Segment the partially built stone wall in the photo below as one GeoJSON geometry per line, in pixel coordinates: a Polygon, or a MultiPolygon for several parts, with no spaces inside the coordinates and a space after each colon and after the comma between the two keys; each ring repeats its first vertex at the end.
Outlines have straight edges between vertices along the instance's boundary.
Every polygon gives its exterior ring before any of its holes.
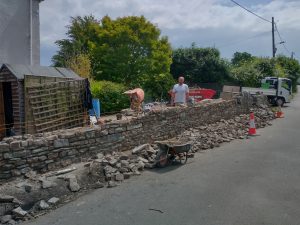
{"type": "Polygon", "coordinates": [[[24,174],[30,170],[44,172],[58,168],[67,166],[73,163],[82,161],[100,152],[129,150],[138,145],[171,138],[181,133],[186,129],[216,122],[222,119],[229,119],[234,117],[239,114],[248,112],[249,108],[248,102],[241,100],[224,101],[219,100],[201,104],[195,107],[181,108],[169,108],[153,111],[146,115],[139,118],[128,120],[116,121],[92,128],[79,128],[34,135],[26,135],[7,138],[0,142],[0,179],[7,179],[24,174]]]}

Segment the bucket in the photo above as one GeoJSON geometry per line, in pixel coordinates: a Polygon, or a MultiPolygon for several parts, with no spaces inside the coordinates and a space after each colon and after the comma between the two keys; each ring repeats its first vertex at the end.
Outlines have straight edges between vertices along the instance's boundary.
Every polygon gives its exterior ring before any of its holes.
{"type": "Polygon", "coordinates": [[[98,99],[93,99],[92,101],[93,107],[94,108],[90,110],[90,116],[95,116],[95,112],[96,113],[96,117],[99,118],[100,118],[100,100],[98,99]]]}

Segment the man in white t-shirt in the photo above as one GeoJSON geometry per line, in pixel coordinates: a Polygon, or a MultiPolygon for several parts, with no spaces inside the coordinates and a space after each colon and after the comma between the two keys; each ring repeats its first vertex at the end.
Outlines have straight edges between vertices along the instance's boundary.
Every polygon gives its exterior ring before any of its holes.
{"type": "Polygon", "coordinates": [[[184,77],[180,76],[178,80],[178,84],[174,85],[172,92],[172,99],[175,106],[182,105],[186,105],[187,102],[189,98],[189,90],[188,85],[184,84],[184,77]]]}

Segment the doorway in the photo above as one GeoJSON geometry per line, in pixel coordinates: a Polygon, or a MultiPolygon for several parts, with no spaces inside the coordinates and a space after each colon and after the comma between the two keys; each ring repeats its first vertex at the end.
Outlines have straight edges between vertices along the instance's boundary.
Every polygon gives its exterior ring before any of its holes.
{"type": "Polygon", "coordinates": [[[13,116],[13,112],[12,93],[12,87],[11,82],[3,82],[2,85],[3,100],[4,108],[5,126],[5,136],[12,136],[13,134],[14,120],[13,116]]]}

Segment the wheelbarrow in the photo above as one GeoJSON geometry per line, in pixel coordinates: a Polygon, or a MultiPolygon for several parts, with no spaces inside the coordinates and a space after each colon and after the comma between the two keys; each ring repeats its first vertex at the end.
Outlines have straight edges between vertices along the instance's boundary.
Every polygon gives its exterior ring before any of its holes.
{"type": "Polygon", "coordinates": [[[181,164],[185,164],[187,161],[188,157],[188,153],[192,148],[192,143],[184,143],[177,141],[157,141],[156,144],[158,145],[159,149],[158,153],[156,157],[156,165],[159,167],[165,167],[172,162],[178,160],[181,164]]]}

